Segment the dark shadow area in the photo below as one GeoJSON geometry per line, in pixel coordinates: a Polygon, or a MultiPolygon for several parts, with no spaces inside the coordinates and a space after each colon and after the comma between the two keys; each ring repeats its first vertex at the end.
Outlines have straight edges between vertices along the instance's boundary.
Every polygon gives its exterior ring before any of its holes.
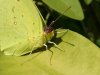
{"type": "MultiPolygon", "coordinates": [[[[40,52],[46,51],[46,47],[44,46],[42,47],[37,49],[32,52],[31,54],[37,53],[40,52]]],[[[63,41],[61,40],[63,39],[59,38],[54,37],[54,39],[53,37],[51,41],[57,44],[57,45],[61,42],[63,41]]],[[[47,47],[48,45],[48,50],[50,50],[50,48],[54,46],[55,48],[54,44],[46,43],[47,47]]],[[[28,53],[21,56],[29,55],[30,53],[28,53]]]]}

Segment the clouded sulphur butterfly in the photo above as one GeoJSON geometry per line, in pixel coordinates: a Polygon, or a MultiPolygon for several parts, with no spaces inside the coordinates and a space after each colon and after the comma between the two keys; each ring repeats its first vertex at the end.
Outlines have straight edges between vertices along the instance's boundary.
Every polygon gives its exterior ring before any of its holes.
{"type": "Polygon", "coordinates": [[[45,43],[51,39],[54,35],[54,32],[52,28],[50,27],[46,27],[43,20],[41,15],[35,5],[33,1],[32,3],[32,0],[0,0],[0,6],[1,4],[0,9],[0,48],[1,46],[0,50],[4,52],[5,55],[13,55],[18,56],[23,55],[27,53],[31,52],[38,48],[43,46],[44,44],[46,47],[45,43]]]}

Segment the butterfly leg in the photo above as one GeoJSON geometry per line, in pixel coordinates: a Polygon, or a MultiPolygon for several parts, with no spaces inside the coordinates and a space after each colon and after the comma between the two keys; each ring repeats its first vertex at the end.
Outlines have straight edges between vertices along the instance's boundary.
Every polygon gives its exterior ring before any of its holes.
{"type": "Polygon", "coordinates": [[[53,55],[53,51],[49,50],[48,47],[46,44],[43,44],[46,48],[47,51],[48,49],[52,54],[50,58],[50,63],[52,66],[51,58],[52,60],[53,55]]]}
{"type": "Polygon", "coordinates": [[[46,47],[46,50],[48,50],[48,46],[46,44],[42,44],[46,47]]]}
{"type": "Polygon", "coordinates": [[[63,50],[61,48],[60,49],[56,43],[49,41],[47,42],[52,44],[57,48],[62,51],[65,51],[63,50]]]}

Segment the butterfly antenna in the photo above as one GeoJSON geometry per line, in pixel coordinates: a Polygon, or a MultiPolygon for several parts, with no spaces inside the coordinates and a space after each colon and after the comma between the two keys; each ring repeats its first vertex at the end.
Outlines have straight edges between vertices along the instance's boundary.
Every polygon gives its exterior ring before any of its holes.
{"type": "Polygon", "coordinates": [[[62,14],[56,18],[56,19],[51,22],[49,26],[55,25],[54,24],[55,22],[61,18],[65,12],[71,8],[72,7],[67,8],[63,13],[63,14],[62,14]]]}

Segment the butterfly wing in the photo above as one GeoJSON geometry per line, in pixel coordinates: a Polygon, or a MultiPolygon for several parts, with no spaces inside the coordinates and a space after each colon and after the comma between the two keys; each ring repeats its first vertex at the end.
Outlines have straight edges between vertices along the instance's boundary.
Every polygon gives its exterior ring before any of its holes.
{"type": "Polygon", "coordinates": [[[42,35],[43,31],[43,23],[39,13],[35,5],[32,1],[33,0],[9,0],[11,1],[7,0],[0,0],[0,5],[3,7],[0,7],[0,41],[1,51],[5,51],[3,52],[7,55],[22,55],[29,52],[30,51],[34,50],[36,48],[33,48],[34,42],[36,40],[33,40],[35,38],[37,38],[37,37],[42,35]],[[31,37],[33,41],[32,42],[28,39],[31,39],[31,37]]]}

